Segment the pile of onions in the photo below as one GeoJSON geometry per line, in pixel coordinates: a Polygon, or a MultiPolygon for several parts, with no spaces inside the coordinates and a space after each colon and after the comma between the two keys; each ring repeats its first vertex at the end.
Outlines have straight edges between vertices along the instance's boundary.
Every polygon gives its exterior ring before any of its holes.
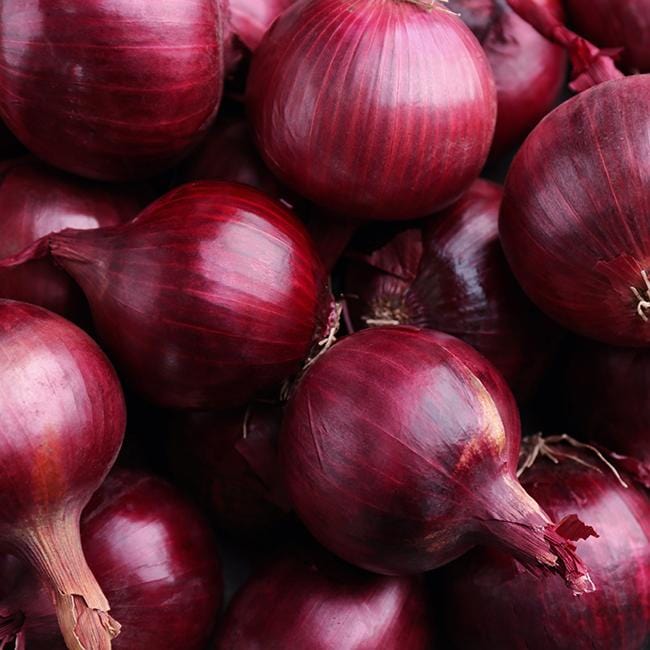
{"type": "Polygon", "coordinates": [[[523,572],[512,559],[495,550],[479,550],[461,559],[450,568],[444,601],[449,605],[445,617],[453,647],[459,650],[491,650],[495,648],[525,648],[529,650],[547,650],[552,647],[579,650],[639,650],[648,646],[650,625],[650,496],[640,488],[622,486],[612,472],[591,452],[563,445],[552,447],[552,453],[560,462],[556,464],[540,458],[521,478],[523,485],[553,518],[561,518],[574,511],[589,521],[599,533],[597,538],[578,542],[578,551],[588,565],[597,591],[578,598],[572,597],[556,577],[538,581],[523,572]]]}
{"type": "MultiPolygon", "coordinates": [[[[119,224],[134,218],[144,205],[144,198],[129,188],[112,188],[94,182],[81,180],[52,169],[33,159],[24,158],[6,163],[0,170],[0,204],[2,212],[0,220],[0,258],[12,256],[44,236],[66,228],[89,229],[119,224]]],[[[17,269],[0,269],[0,296],[39,305],[78,322],[86,317],[87,305],[81,291],[68,275],[48,260],[34,260],[17,269]]]]}
{"type": "MultiPolygon", "coordinates": [[[[82,540],[88,562],[104,591],[114,604],[113,612],[122,625],[120,636],[112,643],[115,650],[141,650],[146,647],[161,650],[205,650],[222,598],[222,578],[217,549],[211,531],[199,513],[165,482],[148,474],[118,469],[110,475],[84,511],[81,523],[82,540]]],[[[58,650],[64,647],[57,628],[50,600],[36,579],[24,576],[20,591],[8,596],[25,620],[21,630],[27,648],[37,650],[58,650]]],[[[12,576],[12,572],[0,569],[0,581],[12,576]]],[[[0,605],[6,608],[7,600],[0,605]]]]}
{"type": "Polygon", "coordinates": [[[207,129],[219,106],[223,82],[223,4],[210,0],[167,0],[163,2],[134,2],[130,0],[38,0],[3,0],[0,36],[0,117],[30,150],[49,163],[83,176],[106,180],[123,180],[152,175],[178,161],[195,145],[207,129]]]}
{"type": "Polygon", "coordinates": [[[345,280],[345,294],[355,328],[385,324],[409,324],[443,331],[458,337],[471,345],[495,365],[518,396],[527,396],[536,385],[547,365],[557,337],[553,327],[525,297],[508,268],[498,239],[498,216],[503,192],[499,186],[479,179],[458,202],[444,212],[394,236],[389,242],[367,254],[351,256],[345,280]]]}
{"type": "MultiPolygon", "coordinates": [[[[447,5],[450,10],[456,12],[472,31],[482,45],[494,74],[498,100],[497,120],[492,152],[497,155],[517,144],[556,103],[565,79],[566,71],[566,55],[562,48],[548,41],[512,10],[506,0],[449,0],[447,5]]],[[[563,18],[561,0],[544,0],[540,3],[559,19],[563,18]]]]}
{"type": "Polygon", "coordinates": [[[490,148],[496,117],[496,96],[493,78],[484,52],[462,20],[444,10],[444,4],[401,0],[360,0],[351,6],[348,0],[299,0],[283,13],[266,34],[253,59],[247,89],[247,103],[256,139],[269,168],[293,190],[331,211],[358,218],[401,219],[426,215],[456,199],[479,174],[490,148]]]}
{"type": "Polygon", "coordinates": [[[433,634],[427,596],[419,577],[385,577],[359,571],[322,552],[302,550],[281,556],[269,563],[253,576],[230,605],[215,645],[215,650],[254,650],[260,648],[338,650],[358,650],[362,648],[388,650],[432,650],[433,634]]]}
{"type": "Polygon", "coordinates": [[[347,561],[375,572],[393,575],[423,572],[441,566],[481,543],[506,549],[532,571],[560,573],[577,594],[593,587],[569,539],[585,531],[578,521],[570,518],[555,525],[517,481],[515,474],[520,442],[519,416],[512,395],[497,370],[469,346],[447,334],[407,327],[386,327],[364,330],[341,340],[312,364],[296,387],[288,406],[280,441],[280,452],[290,499],[302,520],[321,543],[347,561]]]}
{"type": "Polygon", "coordinates": [[[304,227],[288,209],[257,191],[242,185],[207,181],[180,186],[153,203],[133,221],[119,226],[85,231],[68,229],[39,241],[33,248],[0,264],[9,267],[49,253],[80,285],[89,301],[95,325],[114,362],[135,389],[156,405],[180,408],[231,408],[249,401],[257,392],[276,386],[299,368],[314,343],[320,341],[327,329],[335,326],[330,317],[332,306],[325,273],[304,227]]]}
{"type": "Polygon", "coordinates": [[[81,330],[59,317],[41,308],[23,303],[0,300],[0,439],[0,548],[21,558],[36,570],[55,604],[60,627],[70,650],[90,650],[110,648],[111,638],[119,633],[119,624],[108,614],[109,604],[85,559],[79,533],[79,520],[82,510],[102,482],[114,461],[122,442],[125,426],[125,403],[115,372],[97,345],[81,330]]]}
{"type": "Polygon", "coordinates": [[[650,488],[650,378],[650,350],[612,347],[593,343],[585,342],[573,348],[566,384],[569,406],[576,427],[587,436],[626,458],[619,458],[618,462],[650,488]]]}
{"type": "Polygon", "coordinates": [[[281,486],[277,456],[277,440],[283,413],[279,407],[254,402],[246,408],[229,412],[199,411],[178,413],[171,426],[169,447],[169,460],[176,477],[194,493],[215,515],[220,526],[234,533],[252,534],[268,528],[286,517],[288,509],[287,499],[281,486]]]}
{"type": "Polygon", "coordinates": [[[564,103],[543,120],[528,138],[515,158],[507,177],[499,227],[502,244],[513,271],[530,298],[549,315],[568,328],[583,335],[611,344],[641,346],[650,344],[650,207],[648,203],[647,180],[650,176],[650,157],[648,139],[650,128],[650,76],[642,75],[608,82],[586,91],[564,103]]]}

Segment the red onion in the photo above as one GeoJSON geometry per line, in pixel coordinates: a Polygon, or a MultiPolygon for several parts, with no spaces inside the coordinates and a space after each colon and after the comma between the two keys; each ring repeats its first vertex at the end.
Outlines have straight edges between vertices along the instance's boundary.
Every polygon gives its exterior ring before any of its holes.
{"type": "Polygon", "coordinates": [[[542,121],[529,137],[514,160],[507,178],[500,220],[500,233],[506,255],[515,274],[526,292],[546,313],[568,328],[586,336],[617,345],[650,345],[650,206],[647,199],[647,180],[650,174],[650,146],[647,135],[650,128],[650,114],[646,109],[650,96],[650,76],[642,75],[602,84],[564,103],[542,121]]]}
{"type": "MultiPolygon", "coordinates": [[[[162,480],[141,472],[117,470],[110,475],[84,511],[81,530],[85,553],[89,564],[105,592],[114,604],[113,612],[122,624],[121,634],[112,645],[117,650],[141,650],[146,647],[161,650],[205,650],[222,598],[222,579],[217,550],[210,529],[196,510],[178,495],[177,491],[162,480]]],[[[19,603],[26,621],[22,630],[30,650],[58,650],[64,646],[57,629],[50,602],[38,584],[31,583],[30,601],[19,603]]]]}
{"type": "Polygon", "coordinates": [[[563,446],[553,446],[552,452],[561,462],[556,465],[546,460],[539,460],[522,477],[523,485],[551,516],[560,519],[572,511],[590,521],[598,532],[599,538],[578,542],[578,551],[590,568],[596,591],[578,598],[572,597],[555,576],[539,582],[521,571],[514,560],[495,550],[482,550],[459,560],[451,569],[444,601],[449,605],[446,617],[449,634],[458,650],[491,650],[495,648],[546,650],[551,648],[579,650],[640,650],[646,647],[650,626],[650,497],[640,489],[624,488],[607,468],[597,466],[600,462],[593,454],[563,446]],[[576,457],[577,463],[566,456],[576,457]]]}
{"type": "MultiPolygon", "coordinates": [[[[0,172],[0,204],[3,208],[0,223],[0,259],[16,254],[41,237],[68,227],[87,229],[118,224],[133,218],[143,206],[144,202],[135,192],[125,188],[109,188],[93,182],[80,180],[49,168],[35,160],[23,159],[7,163],[0,172]]],[[[19,268],[0,270],[0,296],[37,304],[76,321],[82,320],[86,313],[87,307],[83,294],[67,274],[47,260],[35,260],[19,268]]]]}
{"type": "Polygon", "coordinates": [[[133,221],[120,226],[86,231],[69,229],[40,241],[33,249],[3,263],[10,266],[50,251],[56,262],[72,275],[87,296],[98,331],[118,367],[135,388],[156,405],[180,408],[229,408],[248,402],[256,392],[276,386],[298,369],[313,345],[332,324],[328,320],[331,303],[325,274],[303,226],[285,207],[247,186],[217,182],[187,184],[172,191],[148,207],[133,221]]]}
{"type": "Polygon", "coordinates": [[[172,424],[169,448],[169,459],[176,476],[184,484],[189,486],[202,502],[207,504],[215,514],[220,525],[233,532],[248,534],[259,532],[284,518],[288,509],[287,500],[281,487],[277,457],[277,439],[282,413],[278,407],[254,403],[244,409],[228,412],[195,411],[178,414],[172,424]]]}
{"type": "Polygon", "coordinates": [[[114,461],[122,441],[125,425],[124,399],[115,373],[100,349],[85,333],[61,318],[41,308],[23,303],[0,300],[0,467],[0,546],[2,550],[20,556],[39,573],[56,605],[59,623],[70,650],[110,649],[111,638],[119,632],[119,625],[108,614],[109,604],[86,562],[79,534],[79,520],[82,509],[99,486],[114,461]]]}
{"type": "Polygon", "coordinates": [[[443,213],[398,234],[386,244],[368,254],[353,257],[348,265],[345,286],[351,316],[356,327],[386,324],[409,324],[440,330],[458,337],[471,345],[493,363],[518,395],[525,396],[531,392],[548,364],[556,337],[553,327],[526,299],[511,274],[500,247],[497,224],[502,192],[500,186],[478,179],[459,201],[443,213]]]}
{"type": "Polygon", "coordinates": [[[617,348],[585,342],[573,349],[566,385],[570,409],[580,431],[614,451],[629,458],[619,458],[618,465],[624,465],[650,489],[650,399],[650,350],[617,348]]]}
{"type": "Polygon", "coordinates": [[[223,81],[223,9],[215,0],[168,0],[164,2],[136,2],[124,0],[3,0],[0,39],[0,116],[29,149],[51,164],[84,176],[106,180],[119,180],[149,176],[175,163],[195,145],[207,129],[219,105],[223,81]]]}
{"type": "Polygon", "coordinates": [[[265,34],[277,17],[287,8],[293,4],[294,0],[229,0],[231,29],[245,47],[252,52],[256,50],[265,34]]]}
{"type": "MultiPolygon", "coordinates": [[[[505,0],[449,0],[447,7],[458,14],[482,44],[493,72],[496,84],[498,105],[496,129],[492,149],[493,153],[499,154],[517,144],[555,105],[565,80],[566,70],[566,56],[562,48],[549,42],[511,9],[505,0]]],[[[561,21],[563,14],[561,0],[542,0],[542,4],[561,21]]]]}
{"type": "Polygon", "coordinates": [[[574,547],[565,537],[573,535],[566,521],[555,526],[515,479],[520,431],[517,410],[509,390],[496,370],[469,346],[446,334],[407,327],[387,327],[366,330],[344,338],[309,367],[288,405],[280,446],[287,488],[295,508],[305,524],[320,542],[349,562],[378,573],[401,574],[422,572],[446,564],[480,542],[505,548],[533,571],[558,572],[578,593],[592,588],[586,570],[573,552],[574,547]]]}
{"type": "Polygon", "coordinates": [[[267,164],[278,177],[299,193],[330,210],[357,218],[400,219],[425,215],[453,201],[475,180],[485,161],[493,135],[496,113],[495,88],[485,55],[461,20],[443,10],[442,5],[398,0],[360,0],[352,6],[348,0],[300,0],[282,14],[267,33],[253,59],[247,90],[247,101],[255,135],[267,164]]]}
{"type": "Polygon", "coordinates": [[[262,648],[286,649],[343,650],[378,649],[385,650],[431,650],[433,636],[425,591],[419,578],[377,576],[354,569],[323,553],[303,551],[282,556],[258,571],[235,598],[227,613],[215,646],[216,650],[252,650],[262,648]]]}

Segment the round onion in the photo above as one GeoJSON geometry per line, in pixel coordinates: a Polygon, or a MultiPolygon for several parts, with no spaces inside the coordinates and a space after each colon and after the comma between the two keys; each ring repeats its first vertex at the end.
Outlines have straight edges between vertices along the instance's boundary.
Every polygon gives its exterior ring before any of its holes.
{"type": "Polygon", "coordinates": [[[267,164],[287,185],[314,202],[337,213],[359,218],[400,219],[425,215],[453,201],[475,180],[485,161],[494,131],[496,104],[494,83],[485,55],[465,25],[436,2],[431,6],[400,0],[361,0],[352,6],[347,0],[299,0],[283,13],[268,32],[254,55],[247,88],[247,101],[255,135],[267,164]]]}
{"type": "Polygon", "coordinates": [[[252,650],[260,648],[305,648],[323,650],[359,650],[363,648],[389,650],[431,650],[433,637],[426,593],[419,578],[400,578],[372,575],[350,567],[321,552],[303,551],[283,555],[269,563],[254,575],[235,598],[227,613],[214,648],[218,650],[252,650]]]}
{"type": "MultiPolygon", "coordinates": [[[[128,188],[111,188],[92,182],[80,180],[47,167],[35,160],[21,159],[6,164],[0,172],[0,203],[2,210],[0,221],[0,258],[14,255],[43,236],[67,228],[88,229],[119,224],[133,218],[144,205],[144,199],[128,188]]],[[[0,296],[39,305],[78,322],[86,321],[87,305],[81,291],[67,274],[48,260],[35,260],[19,268],[0,270],[0,296]]]]}
{"type": "Polygon", "coordinates": [[[648,142],[650,115],[646,108],[650,95],[650,76],[643,75],[604,83],[564,103],[543,120],[528,138],[514,160],[507,178],[500,220],[501,240],[512,269],[526,292],[546,313],[568,328],[586,336],[617,345],[650,345],[650,207],[647,200],[647,180],[650,175],[650,146],[648,142]]]}
{"type": "Polygon", "coordinates": [[[288,491],[297,513],[319,541],[346,561],[382,574],[420,573],[447,563],[481,542],[507,549],[531,570],[561,573],[577,593],[591,589],[591,582],[565,536],[565,522],[556,527],[515,478],[520,433],[518,414],[511,394],[497,371],[474,350],[457,339],[441,333],[407,327],[388,327],[365,330],[343,339],[314,362],[298,384],[288,404],[279,447],[288,491]]]}
{"type": "Polygon", "coordinates": [[[3,0],[0,40],[0,115],[24,145],[49,163],[83,176],[106,180],[122,180],[152,175],[176,162],[194,146],[207,129],[220,103],[223,81],[223,23],[221,3],[210,0],[167,0],[163,2],[136,2],[124,0],[3,0]]]}
{"type": "Polygon", "coordinates": [[[538,382],[550,359],[557,336],[551,324],[529,302],[515,281],[504,258],[498,238],[498,215],[502,197],[500,186],[478,179],[459,201],[443,213],[396,235],[387,243],[367,254],[352,256],[347,267],[345,288],[350,314],[356,328],[385,324],[409,324],[443,331],[458,337],[471,345],[495,365],[518,396],[527,396],[538,382]]]}
{"type": "Polygon", "coordinates": [[[580,598],[573,597],[555,576],[540,582],[523,573],[512,559],[495,550],[481,550],[461,559],[451,568],[444,600],[448,606],[445,618],[454,648],[465,650],[491,650],[495,648],[525,648],[529,650],[548,650],[552,648],[578,650],[637,650],[646,647],[650,625],[650,497],[640,489],[624,488],[607,468],[597,466],[598,459],[592,454],[569,447],[555,449],[564,455],[556,465],[547,460],[539,460],[521,478],[523,485],[553,518],[560,518],[573,511],[588,520],[598,532],[598,538],[578,542],[578,551],[588,565],[597,590],[580,598]]]}
{"type": "Polygon", "coordinates": [[[110,649],[110,639],[119,632],[119,626],[108,613],[109,604],[84,558],[79,531],[79,519],[83,508],[103,480],[114,461],[122,441],[125,425],[125,403],[116,375],[100,349],[85,333],[61,318],[41,308],[17,302],[0,300],[0,446],[0,547],[28,562],[39,574],[55,603],[60,626],[70,650],[110,649]]]}

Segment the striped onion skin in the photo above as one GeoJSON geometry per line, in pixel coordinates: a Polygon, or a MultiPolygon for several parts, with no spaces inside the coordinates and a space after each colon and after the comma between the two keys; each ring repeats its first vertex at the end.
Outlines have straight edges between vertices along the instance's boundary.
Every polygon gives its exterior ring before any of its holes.
{"type": "Polygon", "coordinates": [[[496,91],[487,59],[477,41],[460,19],[442,10],[438,4],[428,8],[400,0],[301,0],[282,14],[265,36],[254,56],[247,89],[247,103],[256,139],[268,165],[288,186],[321,206],[341,214],[360,218],[399,219],[423,216],[450,203],[464,191],[480,172],[490,148],[496,117],[496,91]]]}

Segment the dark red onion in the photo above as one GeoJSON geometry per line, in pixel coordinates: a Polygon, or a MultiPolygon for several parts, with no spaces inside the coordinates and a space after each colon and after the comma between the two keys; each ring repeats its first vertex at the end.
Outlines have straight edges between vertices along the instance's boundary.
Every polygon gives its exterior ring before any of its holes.
{"type": "MultiPolygon", "coordinates": [[[[25,158],[7,163],[0,171],[0,259],[16,254],[43,236],[67,228],[88,229],[119,224],[133,218],[144,206],[144,196],[140,196],[131,188],[110,188],[100,184],[75,178],[48,167],[37,161],[25,158]]],[[[76,321],[83,320],[88,308],[81,291],[68,275],[48,260],[35,260],[19,268],[0,270],[0,296],[36,304],[76,321]]]]}
{"type": "Polygon", "coordinates": [[[253,650],[261,648],[276,649],[344,650],[380,649],[385,650],[432,650],[433,632],[426,594],[421,579],[414,577],[388,577],[369,574],[349,566],[324,553],[303,551],[284,555],[269,563],[254,575],[234,599],[225,617],[215,646],[215,650],[253,650]]]}
{"type": "Polygon", "coordinates": [[[592,589],[585,567],[574,554],[566,521],[555,526],[515,478],[520,436],[518,413],[512,395],[496,370],[469,346],[446,334],[407,327],[386,327],[364,330],[343,339],[314,362],[298,384],[287,409],[279,446],[287,488],[297,513],[319,541],[347,561],[370,570],[391,575],[422,572],[446,564],[481,542],[508,550],[532,571],[561,573],[576,593],[592,589]]]}
{"type": "Polygon", "coordinates": [[[1,120],[0,121],[0,161],[10,158],[24,152],[24,150],[20,144],[1,120]]]}
{"type": "Polygon", "coordinates": [[[234,533],[253,534],[270,527],[285,518],[289,507],[281,482],[277,457],[277,440],[283,411],[278,407],[254,402],[245,409],[227,412],[199,411],[179,413],[172,422],[169,449],[169,460],[176,477],[194,493],[215,515],[220,525],[234,533]]]}
{"type": "Polygon", "coordinates": [[[69,229],[40,241],[32,250],[2,263],[9,266],[48,252],[76,280],[88,298],[96,327],[116,364],[135,389],[157,405],[180,408],[231,408],[249,401],[258,391],[274,387],[296,371],[315,343],[333,323],[329,321],[331,300],[324,271],[302,224],[288,209],[257,191],[242,185],[207,181],[180,186],[152,204],[133,221],[120,226],[86,231],[69,229]]]}
{"type": "Polygon", "coordinates": [[[0,299],[0,467],[0,548],[25,560],[39,573],[56,605],[59,623],[70,650],[107,650],[120,627],[108,614],[109,604],[84,558],[79,532],[79,519],[83,508],[105,477],[115,459],[123,438],[126,414],[123,395],[115,373],[98,346],[83,332],[65,320],[41,308],[23,303],[0,299]]]}
{"type": "MultiPolygon", "coordinates": [[[[198,512],[180,496],[174,488],[156,477],[140,472],[116,470],[109,476],[83,513],[81,528],[84,549],[89,564],[106,594],[114,603],[113,612],[122,625],[121,633],[113,643],[114,650],[141,650],[145,648],[160,650],[204,650],[211,634],[222,597],[222,578],[217,549],[211,531],[198,512]]],[[[25,621],[22,630],[30,650],[58,650],[65,647],[58,631],[51,604],[45,592],[32,580],[28,599],[18,604],[25,621]]]]}
{"type": "Polygon", "coordinates": [[[247,99],[252,125],[262,154],[272,171],[298,193],[334,212],[365,219],[401,219],[425,215],[453,201],[475,180],[485,161],[493,135],[496,113],[494,82],[485,55],[461,20],[442,9],[444,5],[395,0],[359,0],[352,8],[347,0],[300,0],[283,13],[268,32],[254,55],[247,90],[247,99]]]}
{"type": "Polygon", "coordinates": [[[521,570],[512,559],[495,550],[480,550],[459,560],[451,569],[444,601],[449,605],[446,615],[449,636],[458,650],[492,650],[496,648],[546,650],[552,648],[578,650],[641,650],[650,639],[650,497],[639,488],[624,488],[610,471],[592,454],[569,447],[560,447],[555,450],[576,457],[578,462],[565,457],[556,465],[547,460],[539,460],[521,478],[523,485],[553,518],[559,519],[573,512],[588,520],[598,531],[598,538],[578,542],[578,551],[590,568],[596,592],[573,598],[555,576],[543,581],[535,580],[521,570]]]}
{"type": "Polygon", "coordinates": [[[611,344],[640,346],[650,344],[650,279],[650,206],[647,199],[647,180],[650,175],[650,147],[647,136],[650,129],[650,113],[646,109],[650,96],[650,76],[644,75],[612,81],[596,87],[564,103],[543,120],[528,138],[514,160],[507,178],[500,220],[500,234],[505,253],[518,280],[533,301],[549,315],[566,327],[586,336],[611,344]]]}
{"type": "Polygon", "coordinates": [[[223,11],[220,3],[213,0],[168,0],[162,3],[136,2],[129,0],[68,0],[63,4],[58,0],[3,0],[0,44],[0,116],[29,149],[51,164],[81,175],[104,180],[122,180],[149,176],[177,162],[196,144],[207,129],[218,108],[223,84],[223,11]]]}
{"type": "Polygon", "coordinates": [[[350,314],[356,328],[385,324],[409,324],[444,331],[467,342],[494,364],[518,396],[527,397],[538,382],[549,361],[557,335],[552,325],[529,302],[515,281],[504,258],[498,238],[498,215],[503,193],[499,186],[479,179],[459,201],[443,213],[398,234],[386,244],[368,254],[352,256],[346,269],[345,288],[350,314]]]}
{"type": "Polygon", "coordinates": [[[570,410],[578,430],[615,452],[629,458],[619,459],[618,464],[626,465],[628,471],[633,472],[646,486],[650,487],[650,380],[650,350],[618,348],[587,342],[574,346],[566,384],[570,410]]]}

